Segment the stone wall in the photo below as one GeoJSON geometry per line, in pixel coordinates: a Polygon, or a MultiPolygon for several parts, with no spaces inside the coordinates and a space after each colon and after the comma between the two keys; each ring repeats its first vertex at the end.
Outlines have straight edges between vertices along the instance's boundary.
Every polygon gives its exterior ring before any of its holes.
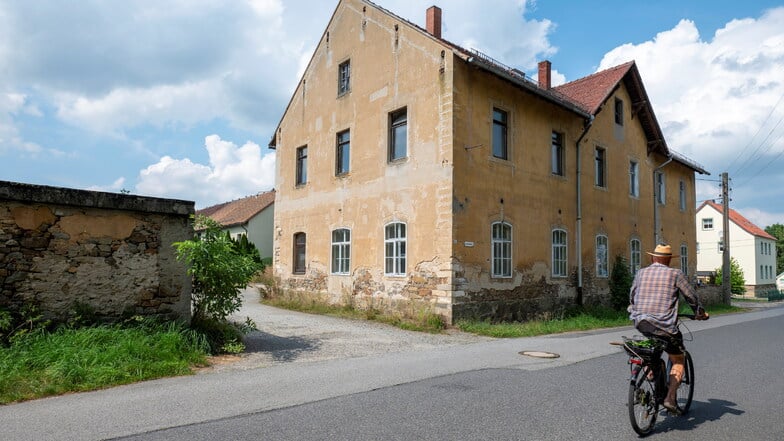
{"type": "Polygon", "coordinates": [[[190,217],[194,212],[193,202],[23,184],[0,181],[0,307],[15,312],[26,304],[34,304],[47,318],[57,321],[67,320],[77,307],[94,311],[98,319],[113,321],[127,315],[161,315],[171,318],[190,319],[190,280],[185,266],[176,260],[172,243],[192,238],[193,232],[190,217]]]}

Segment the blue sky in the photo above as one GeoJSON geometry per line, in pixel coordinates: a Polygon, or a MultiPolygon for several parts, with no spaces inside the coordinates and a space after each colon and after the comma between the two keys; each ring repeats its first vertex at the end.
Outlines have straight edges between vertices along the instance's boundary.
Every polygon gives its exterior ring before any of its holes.
{"type": "MultiPolygon", "coordinates": [[[[0,180],[108,191],[128,190],[137,194],[194,200],[199,208],[273,188],[275,153],[266,148],[291,94],[338,1],[310,0],[180,0],[78,1],[0,1],[0,180]]],[[[556,85],[635,59],[669,146],[706,167],[712,174],[699,180],[697,200],[718,197],[718,174],[728,170],[733,181],[732,207],[762,227],[784,220],[784,4],[768,1],[588,1],[452,0],[379,0],[375,3],[423,27],[426,8],[435,3],[443,9],[443,37],[467,48],[475,48],[508,65],[535,75],[537,61],[552,60],[556,85]]]]}

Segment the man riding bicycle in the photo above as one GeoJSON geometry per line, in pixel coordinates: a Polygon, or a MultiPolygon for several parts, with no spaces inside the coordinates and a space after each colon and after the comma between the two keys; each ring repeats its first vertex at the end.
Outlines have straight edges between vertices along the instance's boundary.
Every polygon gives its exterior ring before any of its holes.
{"type": "Polygon", "coordinates": [[[672,365],[669,375],[669,389],[662,407],[672,412],[677,412],[676,394],[684,373],[683,337],[677,326],[678,306],[679,293],[683,295],[694,312],[696,320],[707,320],[709,316],[702,307],[698,297],[682,271],[669,266],[672,255],[671,246],[658,244],[653,252],[646,252],[651,256],[652,264],[637,271],[630,293],[630,305],[628,309],[637,329],[647,337],[655,337],[666,341],[665,352],[667,352],[672,365]]]}

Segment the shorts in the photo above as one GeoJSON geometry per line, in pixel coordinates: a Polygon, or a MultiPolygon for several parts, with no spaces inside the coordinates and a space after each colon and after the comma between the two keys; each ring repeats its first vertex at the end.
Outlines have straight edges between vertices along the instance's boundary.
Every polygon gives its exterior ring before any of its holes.
{"type": "Polygon", "coordinates": [[[665,331],[664,331],[652,324],[646,320],[641,320],[636,327],[643,335],[649,338],[656,338],[665,342],[665,346],[664,351],[672,355],[682,355],[684,350],[683,337],[679,330],[675,335],[665,331]]]}

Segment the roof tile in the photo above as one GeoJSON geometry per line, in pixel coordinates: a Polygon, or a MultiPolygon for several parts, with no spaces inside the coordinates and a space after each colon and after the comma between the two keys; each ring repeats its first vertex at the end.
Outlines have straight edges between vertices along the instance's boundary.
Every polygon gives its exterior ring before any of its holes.
{"type": "Polygon", "coordinates": [[[247,223],[251,218],[275,202],[275,189],[270,191],[261,193],[240,199],[215,205],[195,211],[197,215],[203,215],[211,218],[226,227],[247,223]]]}
{"type": "MultiPolygon", "coordinates": [[[[776,241],[777,239],[747,219],[736,211],[730,208],[729,213],[729,217],[731,221],[749,233],[755,236],[776,241]]],[[[712,201],[706,201],[697,211],[706,205],[709,205],[723,215],[723,206],[712,201]]]]}

